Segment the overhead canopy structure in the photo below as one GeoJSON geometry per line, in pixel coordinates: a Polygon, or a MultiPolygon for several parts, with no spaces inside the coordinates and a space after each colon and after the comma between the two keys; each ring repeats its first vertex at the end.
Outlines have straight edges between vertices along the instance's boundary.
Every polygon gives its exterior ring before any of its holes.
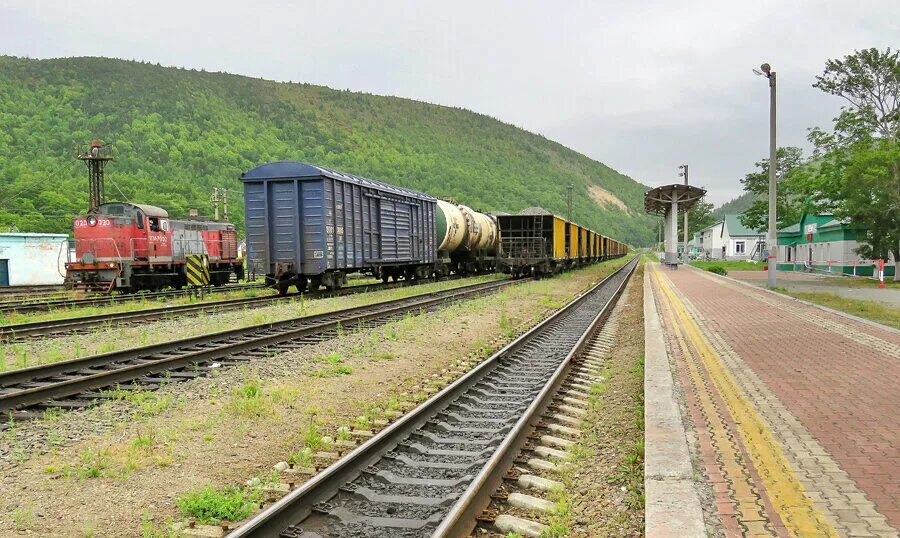
{"type": "Polygon", "coordinates": [[[669,210],[673,201],[678,203],[677,210],[682,211],[688,210],[706,194],[706,190],[702,188],[690,185],[678,184],[673,184],[655,188],[645,193],[645,209],[648,213],[660,215],[665,215],[669,210]]]}
{"type": "Polygon", "coordinates": [[[650,214],[665,215],[665,256],[664,263],[674,265],[678,263],[677,218],[679,211],[683,212],[687,211],[706,195],[706,190],[702,188],[684,184],[672,184],[655,188],[645,193],[645,210],[650,214]]]}

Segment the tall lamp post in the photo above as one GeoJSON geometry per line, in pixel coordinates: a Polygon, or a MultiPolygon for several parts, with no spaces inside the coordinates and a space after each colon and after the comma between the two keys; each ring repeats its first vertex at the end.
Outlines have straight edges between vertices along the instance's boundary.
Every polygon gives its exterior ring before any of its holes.
{"type": "Polygon", "coordinates": [[[770,121],[769,166],[768,228],[767,243],[768,256],[767,261],[768,266],[767,277],[767,288],[776,288],[777,240],[776,208],[777,202],[777,185],[776,174],[777,166],[776,143],[776,74],[768,63],[763,63],[760,68],[761,71],[754,70],[755,74],[768,78],[770,90],[770,121]]]}

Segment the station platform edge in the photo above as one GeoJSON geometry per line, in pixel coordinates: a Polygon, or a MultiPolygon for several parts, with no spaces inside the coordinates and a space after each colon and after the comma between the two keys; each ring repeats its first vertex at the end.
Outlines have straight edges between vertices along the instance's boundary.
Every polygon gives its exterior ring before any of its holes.
{"type": "Polygon", "coordinates": [[[896,388],[900,373],[900,333],[696,269],[665,270],[658,264],[645,266],[645,428],[646,536],[848,536],[897,537],[900,523],[900,397],[896,388]]]}

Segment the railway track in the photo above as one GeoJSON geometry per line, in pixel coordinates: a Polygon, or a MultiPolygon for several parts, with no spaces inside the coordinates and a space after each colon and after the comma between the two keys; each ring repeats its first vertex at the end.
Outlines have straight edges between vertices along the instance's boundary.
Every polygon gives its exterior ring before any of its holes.
{"type": "MultiPolygon", "coordinates": [[[[157,320],[182,316],[195,315],[206,312],[220,312],[267,306],[281,302],[293,301],[302,294],[292,294],[287,296],[273,295],[205,302],[193,304],[158,307],[136,311],[110,313],[0,326],[0,341],[13,342],[51,335],[81,333],[100,326],[130,324],[148,320],[157,320]]],[[[315,299],[342,296],[436,282],[434,279],[425,281],[404,281],[389,283],[365,284],[355,285],[337,290],[309,292],[302,295],[307,299],[315,299]]],[[[438,280],[455,280],[459,278],[454,276],[438,280]]]]}
{"type": "Polygon", "coordinates": [[[0,302],[5,302],[27,300],[33,300],[36,298],[44,298],[54,296],[62,296],[65,292],[63,286],[51,285],[37,285],[33,286],[22,286],[0,287],[0,302]]]}
{"type": "Polygon", "coordinates": [[[380,433],[234,531],[230,537],[279,537],[283,538],[469,536],[519,452],[531,448],[529,440],[545,411],[554,411],[553,399],[561,388],[578,355],[611,310],[637,263],[637,258],[599,284],[380,433]]]}
{"type": "MultiPolygon", "coordinates": [[[[184,289],[155,292],[113,295],[79,298],[64,297],[47,299],[39,297],[31,297],[19,300],[5,300],[0,295],[0,314],[36,312],[75,307],[105,305],[151,299],[168,298],[186,296],[196,292],[192,289],[184,289]]],[[[256,289],[266,287],[262,283],[248,283],[246,284],[236,284],[210,288],[205,291],[209,293],[218,293],[248,289],[256,289]]]]}
{"type": "Polygon", "coordinates": [[[11,416],[15,420],[32,418],[45,407],[79,408],[105,396],[100,390],[125,384],[122,388],[136,388],[153,389],[166,382],[193,378],[220,366],[267,356],[275,351],[291,349],[317,343],[332,338],[343,330],[374,327],[402,317],[408,313],[437,309],[449,303],[491,293],[518,282],[510,279],[476,284],[326,313],[225,331],[138,348],[124,350],[7,372],[0,374],[0,417],[11,416]]]}
{"type": "Polygon", "coordinates": [[[59,285],[33,285],[29,286],[6,286],[0,287],[0,297],[11,295],[34,293],[57,292],[63,291],[63,286],[59,285]]]}

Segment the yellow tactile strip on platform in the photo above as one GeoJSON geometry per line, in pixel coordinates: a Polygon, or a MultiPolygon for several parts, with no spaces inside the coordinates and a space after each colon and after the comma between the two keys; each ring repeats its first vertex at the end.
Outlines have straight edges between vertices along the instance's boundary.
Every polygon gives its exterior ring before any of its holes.
{"type": "MultiPolygon", "coordinates": [[[[740,439],[736,440],[729,437],[722,418],[709,391],[698,391],[699,400],[709,424],[720,463],[739,512],[738,520],[748,534],[774,534],[772,524],[764,525],[766,519],[760,497],[754,490],[748,466],[742,465],[738,442],[745,447],[768,498],[790,536],[838,536],[834,529],[808,496],[782,451],[780,445],[725,367],[719,357],[674,292],[666,277],[654,269],[653,278],[667,306],[679,333],[677,337],[699,357],[703,369],[730,413],[740,439]]],[[[698,387],[705,381],[699,368],[691,367],[691,377],[698,387]]]]}
{"type": "Polygon", "coordinates": [[[735,532],[757,530],[774,531],[769,518],[765,513],[762,499],[753,482],[753,478],[746,464],[744,452],[736,441],[728,424],[732,422],[724,406],[720,407],[716,400],[718,395],[697,359],[690,351],[684,335],[673,318],[671,310],[666,308],[666,323],[676,340],[681,352],[678,356],[680,366],[686,369],[685,385],[689,385],[691,392],[690,398],[699,413],[699,421],[703,422],[706,432],[698,432],[700,439],[700,451],[705,463],[715,460],[716,469],[707,471],[707,477],[716,495],[717,510],[727,534],[735,532]]]}

